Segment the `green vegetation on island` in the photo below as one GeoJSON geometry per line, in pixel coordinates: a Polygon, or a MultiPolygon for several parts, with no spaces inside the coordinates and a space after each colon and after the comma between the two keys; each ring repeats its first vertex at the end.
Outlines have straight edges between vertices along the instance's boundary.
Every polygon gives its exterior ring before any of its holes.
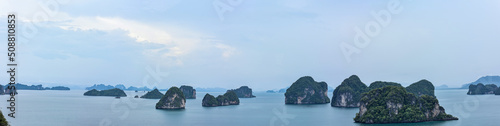
{"type": "Polygon", "coordinates": [[[350,77],[345,79],[333,92],[333,94],[331,102],[331,106],[340,107],[359,107],[359,99],[361,98],[361,94],[367,89],[367,86],[362,82],[361,81],[358,76],[354,75],[350,76],[350,77]]]}
{"type": "Polygon", "coordinates": [[[162,98],[158,101],[156,105],[156,109],[165,109],[169,110],[176,109],[185,109],[185,104],[186,102],[184,94],[180,89],[174,86],[169,89],[162,98]]]}
{"type": "Polygon", "coordinates": [[[328,91],[327,83],[323,82],[317,82],[311,77],[309,76],[305,76],[300,78],[295,82],[286,90],[285,97],[285,104],[321,104],[330,103],[330,100],[327,95],[327,89],[328,91]]]}
{"type": "Polygon", "coordinates": [[[8,122],[4,117],[2,112],[0,110],[0,126],[8,126],[9,125],[8,122]]]}
{"type": "Polygon", "coordinates": [[[382,88],[388,86],[402,86],[401,84],[393,82],[377,81],[373,82],[369,85],[368,89],[369,88],[367,91],[378,88],[382,88]]]}
{"type": "MultiPolygon", "coordinates": [[[[476,85],[469,85],[469,91],[466,93],[469,95],[474,95],[491,94],[497,94],[498,87],[494,84],[489,84],[485,85],[481,83],[480,83],[476,85]]],[[[500,93],[499,91],[498,93],[500,93]]]]}
{"type": "Polygon", "coordinates": [[[121,97],[125,97],[127,96],[123,90],[117,88],[113,88],[115,89],[103,90],[99,91],[95,89],[93,89],[84,93],[84,96],[108,96],[121,97]]]}
{"type": "Polygon", "coordinates": [[[356,115],[353,121],[360,123],[403,123],[414,122],[435,121],[454,120],[458,120],[458,118],[451,116],[453,115],[446,114],[444,108],[439,105],[438,101],[435,97],[426,95],[417,96],[416,94],[408,92],[404,87],[400,86],[386,86],[386,87],[374,89],[368,92],[362,94],[362,97],[360,101],[360,111],[356,115]]]}
{"type": "Polygon", "coordinates": [[[418,96],[426,95],[435,97],[434,92],[435,88],[432,83],[427,80],[423,79],[406,87],[406,90],[409,92],[414,94],[418,96]]]}
{"type": "Polygon", "coordinates": [[[152,99],[160,99],[165,95],[158,90],[159,89],[155,89],[153,90],[148,92],[144,95],[139,98],[152,99]]]}
{"type": "Polygon", "coordinates": [[[183,84],[180,88],[180,89],[184,94],[187,100],[188,99],[196,99],[196,91],[193,87],[184,85],[183,84]]]}
{"type": "Polygon", "coordinates": [[[202,101],[202,106],[207,107],[223,106],[232,105],[237,105],[240,103],[239,99],[237,95],[234,91],[227,91],[225,94],[217,96],[216,98],[213,96],[207,93],[204,97],[202,101]]]}
{"type": "Polygon", "coordinates": [[[213,107],[218,106],[218,103],[215,97],[214,96],[207,93],[204,97],[202,101],[202,106],[207,107],[213,107]]]}

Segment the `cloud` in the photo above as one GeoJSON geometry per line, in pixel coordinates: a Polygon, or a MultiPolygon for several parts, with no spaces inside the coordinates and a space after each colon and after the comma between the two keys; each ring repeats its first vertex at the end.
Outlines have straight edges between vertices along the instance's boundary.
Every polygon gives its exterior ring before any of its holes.
{"type": "Polygon", "coordinates": [[[96,30],[109,31],[118,29],[123,30],[128,32],[128,36],[132,38],[136,39],[137,42],[154,43],[159,44],[172,44],[172,38],[170,34],[163,30],[138,22],[132,20],[128,20],[117,17],[79,17],[74,19],[70,22],[64,23],[60,28],[67,30],[96,30]]]}
{"type": "Polygon", "coordinates": [[[171,27],[167,26],[160,26],[132,20],[125,19],[118,17],[82,17],[74,18],[69,21],[58,24],[55,26],[65,30],[84,31],[95,30],[104,31],[108,31],[121,30],[126,32],[127,36],[135,40],[136,42],[144,44],[151,44],[155,46],[144,51],[144,55],[151,57],[157,57],[164,58],[170,60],[174,60],[175,64],[179,65],[183,64],[182,63],[179,58],[189,54],[198,48],[200,48],[198,43],[201,41],[196,37],[205,36],[182,28],[171,27]],[[176,34],[171,34],[174,30],[176,34]],[[164,29],[169,29],[169,31],[164,29]]]}
{"type": "Polygon", "coordinates": [[[227,58],[228,58],[234,55],[235,53],[236,55],[236,48],[235,48],[231,46],[220,43],[216,43],[215,46],[217,48],[223,51],[222,53],[222,57],[227,58]]]}

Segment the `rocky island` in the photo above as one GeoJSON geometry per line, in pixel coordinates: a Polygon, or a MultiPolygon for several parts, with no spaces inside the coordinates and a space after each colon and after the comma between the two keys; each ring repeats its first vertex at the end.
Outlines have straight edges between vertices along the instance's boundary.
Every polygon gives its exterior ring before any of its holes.
{"type": "Polygon", "coordinates": [[[202,106],[207,107],[213,107],[218,106],[218,103],[215,97],[214,96],[207,93],[204,97],[202,101],[202,106]]]}
{"type": "Polygon", "coordinates": [[[121,97],[125,97],[127,96],[123,90],[116,88],[115,89],[103,90],[99,91],[95,89],[93,89],[84,93],[84,96],[108,96],[121,97]]]}
{"type": "Polygon", "coordinates": [[[272,90],[267,90],[266,93],[276,93],[276,91],[272,90]]]}
{"type": "Polygon", "coordinates": [[[87,87],[84,89],[89,90],[95,89],[98,90],[105,90],[117,88],[123,90],[140,91],[149,91],[152,90],[146,87],[146,86],[138,88],[138,87],[131,86],[128,88],[124,88],[126,87],[122,84],[117,84],[116,86],[100,84],[94,84],[94,85],[90,87],[87,87]]]}
{"type": "Polygon", "coordinates": [[[348,78],[345,79],[333,92],[332,100],[331,102],[331,106],[336,107],[359,107],[359,101],[362,93],[366,90],[367,90],[367,86],[362,82],[361,81],[358,76],[354,75],[353,75],[348,78]]]}
{"type": "Polygon", "coordinates": [[[470,85],[476,85],[480,83],[485,84],[494,84],[498,86],[500,86],[500,76],[496,75],[494,76],[485,76],[481,77],[475,81],[467,84],[462,85],[461,89],[468,89],[470,85]]]}
{"type": "Polygon", "coordinates": [[[247,86],[242,86],[239,88],[235,89],[227,90],[227,92],[232,91],[233,91],[237,94],[238,98],[252,98],[257,96],[252,95],[252,89],[247,86]]]}
{"type": "Polygon", "coordinates": [[[162,98],[158,101],[156,105],[156,109],[165,109],[170,110],[181,109],[185,109],[185,104],[186,102],[185,97],[182,91],[178,88],[174,86],[169,89],[162,98]]]}
{"type": "Polygon", "coordinates": [[[139,98],[152,99],[160,99],[165,95],[158,90],[159,89],[155,89],[153,90],[148,92],[144,95],[139,98]]]}
{"type": "MultiPolygon", "coordinates": [[[[13,85],[16,87],[16,90],[70,90],[70,88],[62,86],[48,87],[43,87],[43,85],[31,85],[31,86],[23,84],[18,83],[13,85]]],[[[8,84],[7,85],[6,84],[4,88],[2,85],[0,85],[0,89],[4,89],[7,90],[8,84]]]]}
{"type": "Polygon", "coordinates": [[[0,95],[10,95],[11,92],[15,92],[15,94],[19,94],[17,92],[17,88],[13,89],[15,88],[11,88],[14,90],[9,89],[9,84],[7,84],[4,86],[3,87],[0,83],[0,95]]]}
{"type": "Polygon", "coordinates": [[[285,97],[285,104],[321,104],[330,103],[330,99],[328,98],[327,93],[328,88],[326,82],[316,82],[312,77],[308,76],[305,76],[300,78],[295,82],[286,90],[285,97]]]}
{"type": "Polygon", "coordinates": [[[202,101],[202,106],[207,107],[225,106],[230,105],[239,105],[240,102],[238,96],[237,98],[237,94],[233,91],[227,91],[225,94],[217,96],[217,98],[207,93],[204,97],[202,101]]]}
{"type": "Polygon", "coordinates": [[[70,88],[62,86],[56,86],[54,87],[46,89],[48,90],[70,90],[70,88]]]}
{"type": "Polygon", "coordinates": [[[469,85],[469,91],[466,93],[469,95],[475,95],[492,94],[499,94],[500,92],[496,91],[498,90],[498,87],[494,84],[489,84],[485,85],[481,83],[480,83],[476,85],[469,85]]]}
{"type": "Polygon", "coordinates": [[[183,84],[180,88],[181,91],[183,92],[186,99],[196,99],[196,91],[193,87],[184,85],[183,84]]]}
{"type": "Polygon", "coordinates": [[[455,120],[459,120],[457,118],[445,113],[445,109],[441,106],[440,106],[438,101],[435,97],[426,95],[424,94],[420,96],[413,93],[407,91],[404,87],[400,86],[386,86],[386,87],[374,89],[368,92],[363,94],[360,103],[360,107],[359,111],[354,119],[355,122],[360,123],[408,123],[415,122],[434,121],[455,120]]]}
{"type": "MultiPolygon", "coordinates": [[[[393,82],[377,81],[373,82],[368,87],[360,80],[358,76],[352,75],[346,79],[334,90],[332,100],[331,107],[359,107],[360,105],[359,101],[362,94],[371,90],[385,87],[390,86],[397,86],[402,87],[401,84],[393,82]]],[[[418,96],[426,95],[430,96],[435,97],[434,92],[435,88],[432,83],[424,79],[419,81],[412,84],[405,88],[408,92],[412,93],[418,96]]]]}

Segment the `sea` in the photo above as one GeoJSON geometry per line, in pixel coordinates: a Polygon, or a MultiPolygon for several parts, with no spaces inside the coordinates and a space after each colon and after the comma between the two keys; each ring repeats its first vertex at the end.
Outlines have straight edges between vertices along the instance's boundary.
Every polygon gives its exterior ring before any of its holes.
{"type": "MultiPolygon", "coordinates": [[[[83,96],[84,90],[57,91],[53,90],[19,90],[16,99],[16,109],[15,118],[8,117],[8,95],[0,95],[0,108],[9,123],[13,126],[157,126],[161,125],[184,126],[352,126],[358,126],[362,125],[377,126],[387,125],[396,126],[498,126],[500,117],[500,96],[490,95],[466,95],[467,90],[436,90],[435,93],[441,105],[445,108],[447,113],[456,116],[460,120],[448,121],[439,121],[415,123],[381,124],[366,124],[354,123],[353,119],[359,110],[358,108],[342,108],[332,107],[328,104],[306,105],[284,105],[284,93],[276,93],[254,92],[255,98],[240,98],[240,105],[213,107],[202,107],[202,99],[206,92],[197,92],[196,99],[187,99],[185,110],[163,110],[155,109],[155,105],[159,99],[150,99],[132,98],[136,95],[141,96],[147,92],[126,91],[128,96],[120,98],[99,96],[83,96]]],[[[217,96],[224,92],[210,92],[210,94],[217,96]]],[[[328,92],[330,99],[332,94],[328,92]]]]}

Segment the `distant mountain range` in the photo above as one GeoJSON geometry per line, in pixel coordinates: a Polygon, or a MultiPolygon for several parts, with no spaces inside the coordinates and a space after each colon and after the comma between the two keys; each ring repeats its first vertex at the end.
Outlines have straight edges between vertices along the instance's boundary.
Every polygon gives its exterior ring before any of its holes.
{"type": "MultiPolygon", "coordinates": [[[[23,84],[18,83],[14,85],[16,88],[16,90],[70,90],[70,88],[62,86],[48,87],[43,87],[43,85],[39,84],[41,85],[32,85],[30,86],[23,84]]],[[[5,88],[5,90],[8,86],[8,84],[2,87],[6,87],[5,88]]],[[[0,86],[1,87],[3,86],[0,86]]]]}
{"type": "Polygon", "coordinates": [[[84,89],[89,90],[95,89],[98,90],[107,90],[117,88],[123,90],[131,90],[136,91],[134,90],[141,91],[150,91],[153,90],[145,86],[143,87],[138,87],[140,88],[132,86],[131,86],[127,88],[122,84],[119,84],[115,86],[110,85],[98,84],[94,84],[94,85],[90,87],[87,87],[84,89]]]}
{"type": "Polygon", "coordinates": [[[438,85],[440,86],[435,86],[435,90],[449,90],[460,89],[462,88],[458,88],[454,87],[452,88],[447,85],[438,85]]]}
{"type": "Polygon", "coordinates": [[[464,89],[468,89],[469,87],[469,85],[473,84],[475,85],[479,83],[486,84],[494,84],[498,86],[500,86],[500,76],[484,76],[480,78],[474,82],[473,82],[466,84],[462,85],[462,87],[460,88],[464,89]]]}

